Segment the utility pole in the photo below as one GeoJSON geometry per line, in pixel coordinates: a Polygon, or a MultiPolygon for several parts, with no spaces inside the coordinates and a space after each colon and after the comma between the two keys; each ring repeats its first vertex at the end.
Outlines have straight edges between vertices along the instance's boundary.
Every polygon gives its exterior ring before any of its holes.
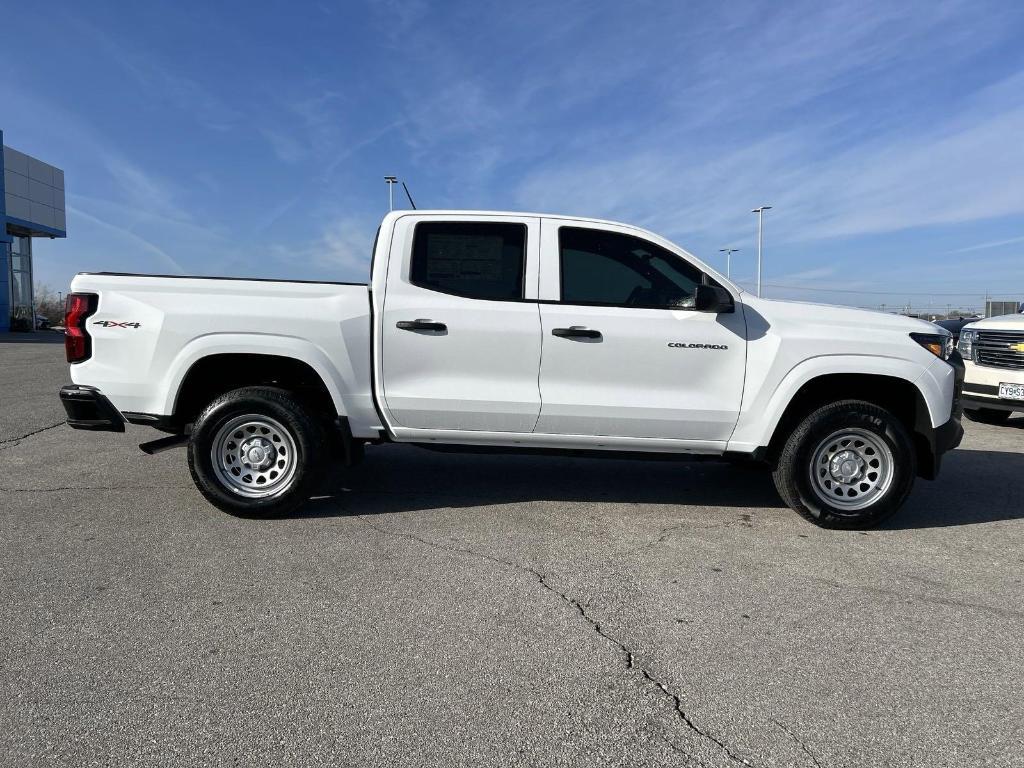
{"type": "Polygon", "coordinates": [[[735,248],[723,248],[718,251],[726,254],[727,262],[727,278],[731,278],[731,254],[737,252],[741,249],[735,248]]]}
{"type": "Polygon", "coordinates": [[[762,294],[762,262],[763,240],[763,212],[769,210],[773,207],[766,204],[752,210],[752,213],[758,214],[757,260],[757,275],[756,294],[759,298],[762,294]]]}
{"type": "Polygon", "coordinates": [[[397,176],[385,176],[384,179],[388,186],[389,208],[389,212],[394,210],[393,201],[393,190],[394,186],[397,182],[397,176]]]}

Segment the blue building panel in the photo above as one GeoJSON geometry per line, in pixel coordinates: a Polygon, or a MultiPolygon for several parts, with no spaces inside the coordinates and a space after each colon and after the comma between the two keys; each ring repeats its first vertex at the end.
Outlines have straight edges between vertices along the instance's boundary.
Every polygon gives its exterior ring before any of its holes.
{"type": "MultiPolygon", "coordinates": [[[[11,247],[12,235],[35,237],[66,238],[66,221],[64,175],[62,170],[3,144],[4,134],[0,129],[0,332],[10,331],[11,312],[28,314],[34,303],[31,287],[23,283],[27,299],[12,308],[11,295],[11,247]]],[[[26,278],[35,271],[21,260],[19,266],[26,278]]],[[[31,250],[24,257],[31,259],[31,250]]]]}
{"type": "Polygon", "coordinates": [[[4,169],[3,136],[4,131],[0,130],[0,332],[9,332],[10,310],[9,300],[10,294],[10,287],[9,283],[10,267],[9,263],[10,253],[9,243],[11,238],[7,233],[5,177],[4,169]]]}

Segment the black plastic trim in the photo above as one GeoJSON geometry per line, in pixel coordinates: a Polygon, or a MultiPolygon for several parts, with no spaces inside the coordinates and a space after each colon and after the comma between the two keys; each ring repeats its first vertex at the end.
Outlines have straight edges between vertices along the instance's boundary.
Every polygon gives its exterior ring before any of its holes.
{"type": "Polygon", "coordinates": [[[122,416],[108,399],[97,388],[83,385],[67,385],[61,388],[59,395],[67,415],[67,422],[70,427],[80,430],[125,432],[125,422],[122,416]]]}
{"type": "Polygon", "coordinates": [[[997,399],[995,398],[981,398],[964,396],[961,401],[964,408],[971,409],[986,409],[1006,411],[1024,411],[1024,400],[997,399]]]}
{"type": "Polygon", "coordinates": [[[110,272],[81,272],[77,274],[84,275],[126,277],[142,277],[211,280],[234,281],[269,282],[355,286],[367,287],[369,283],[363,282],[324,281],[289,279],[263,278],[223,276],[177,275],[142,273],[110,272]]]}
{"type": "MultiPolygon", "coordinates": [[[[643,460],[684,462],[691,461],[721,461],[736,457],[741,454],[690,453],[684,452],[573,448],[557,448],[538,446],[479,445],[447,443],[408,442],[404,444],[439,453],[476,454],[493,455],[540,455],[585,458],[598,458],[624,460],[643,460]]],[[[748,456],[756,460],[756,454],[742,454],[748,456]]]]}
{"type": "Polygon", "coordinates": [[[161,431],[172,433],[178,433],[182,431],[179,427],[176,419],[172,416],[133,412],[123,412],[122,415],[129,423],[137,425],[152,427],[161,431]]]}
{"type": "Polygon", "coordinates": [[[173,434],[166,437],[140,444],[138,448],[148,455],[153,455],[157,453],[186,445],[189,439],[188,435],[180,434],[173,434]]]}

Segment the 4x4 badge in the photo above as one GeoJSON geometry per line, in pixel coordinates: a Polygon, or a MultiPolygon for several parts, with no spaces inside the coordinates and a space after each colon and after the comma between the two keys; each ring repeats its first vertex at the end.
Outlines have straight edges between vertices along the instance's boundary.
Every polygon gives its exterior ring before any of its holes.
{"type": "Polygon", "coordinates": [[[98,320],[93,322],[93,325],[109,328],[115,327],[122,328],[138,328],[142,325],[138,322],[122,321],[98,320]]]}

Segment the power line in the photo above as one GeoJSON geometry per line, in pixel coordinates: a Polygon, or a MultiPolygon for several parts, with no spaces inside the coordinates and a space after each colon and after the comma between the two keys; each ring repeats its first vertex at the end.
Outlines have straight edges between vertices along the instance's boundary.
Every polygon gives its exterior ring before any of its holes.
{"type": "MultiPolygon", "coordinates": [[[[985,290],[963,290],[955,292],[895,290],[887,291],[829,288],[810,286],[801,286],[765,283],[769,287],[793,290],[851,294],[887,295],[908,296],[965,296],[977,294],[985,294],[985,290]]],[[[1024,289],[1011,290],[999,295],[1012,297],[1016,294],[1024,294],[1024,289]]],[[[995,295],[989,295],[990,299],[995,295]]]]}

